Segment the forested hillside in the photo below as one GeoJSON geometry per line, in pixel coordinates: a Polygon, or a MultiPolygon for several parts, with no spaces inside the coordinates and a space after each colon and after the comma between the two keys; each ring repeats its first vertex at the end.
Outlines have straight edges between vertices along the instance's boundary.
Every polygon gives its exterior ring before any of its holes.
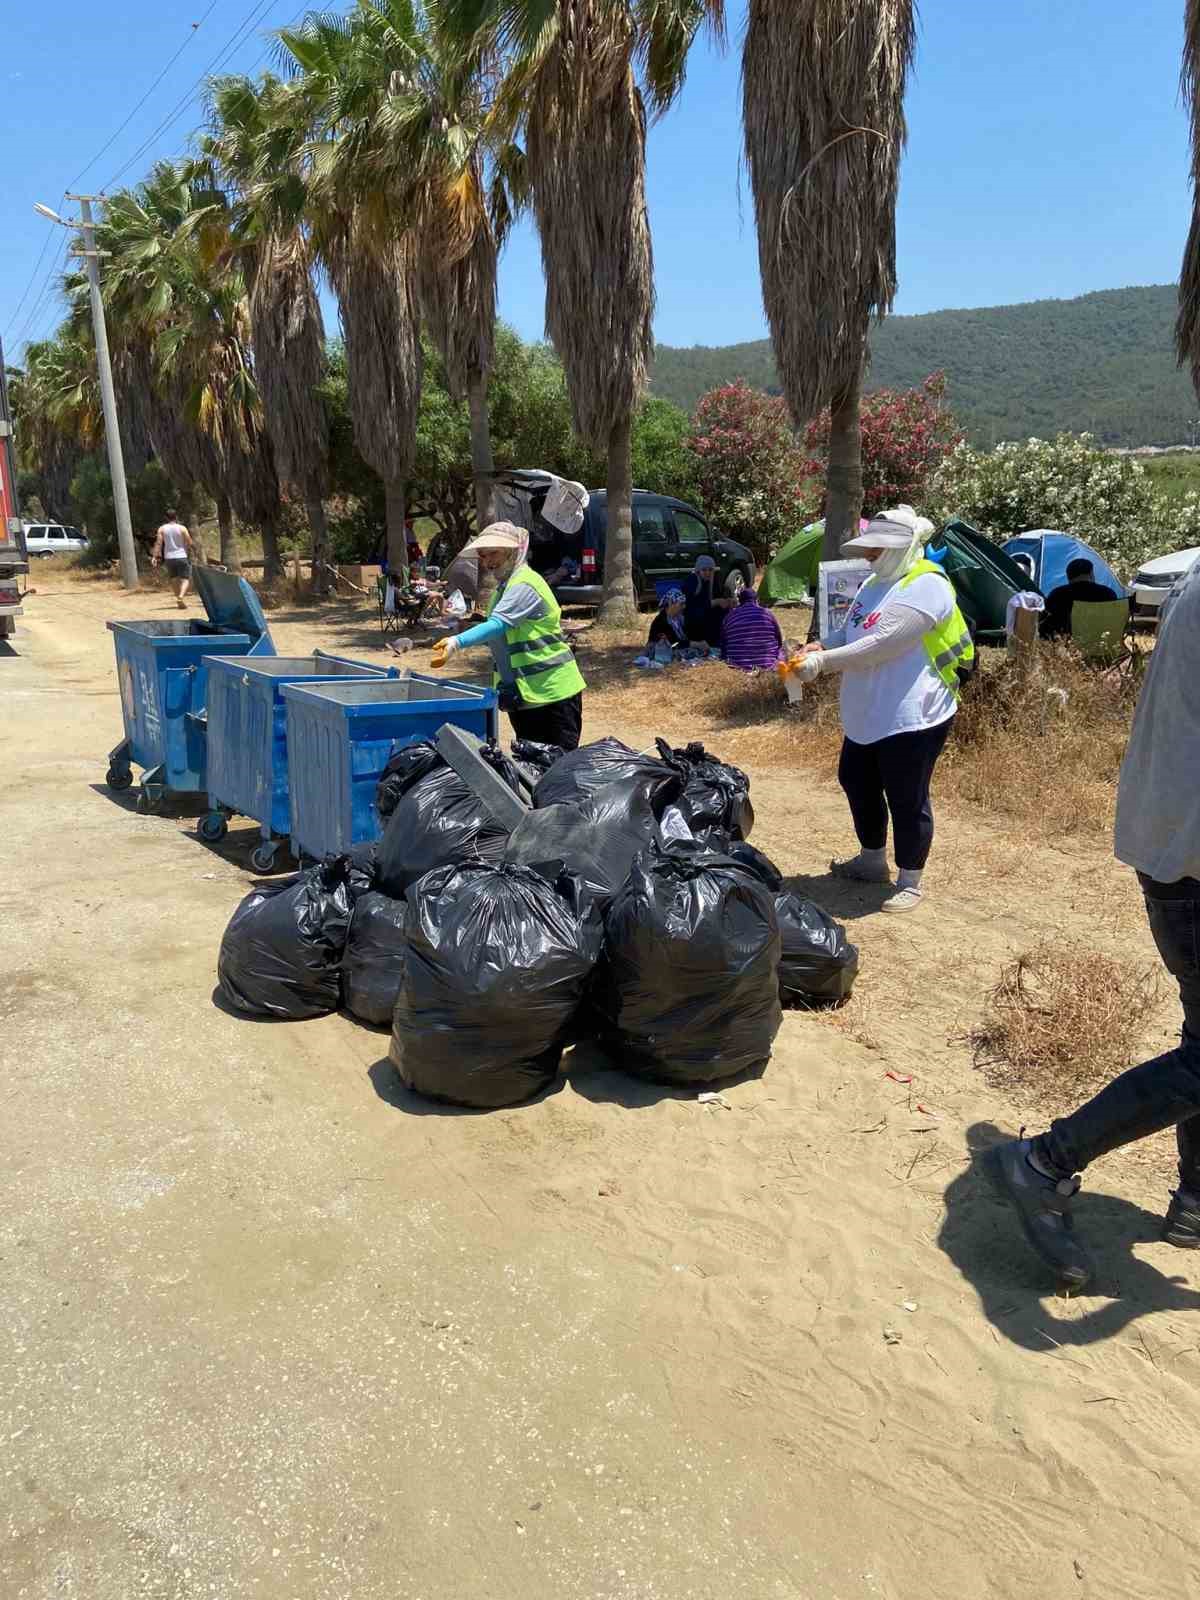
{"type": "MultiPolygon", "coordinates": [[[[948,373],[948,400],[976,444],[1066,431],[1093,431],[1101,442],[1114,445],[1189,443],[1190,426],[1200,410],[1188,376],[1176,368],[1172,343],[1177,294],[1173,284],[1099,291],[1073,300],[1047,300],[1008,306],[891,317],[874,334],[868,387],[910,387],[938,368],[948,373]]],[[[773,393],[779,388],[768,341],[721,347],[657,347],[653,391],[690,410],[706,390],[739,377],[773,393]]]]}

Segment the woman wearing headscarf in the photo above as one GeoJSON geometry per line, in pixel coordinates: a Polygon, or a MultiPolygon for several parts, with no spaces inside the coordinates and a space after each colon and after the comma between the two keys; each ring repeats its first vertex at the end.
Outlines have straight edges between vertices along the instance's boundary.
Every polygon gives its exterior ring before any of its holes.
{"type": "Polygon", "coordinates": [[[938,565],[924,559],[923,544],[933,525],[904,504],[882,513],[842,548],[848,556],[863,556],[873,567],[850,608],[844,629],[803,650],[802,679],[806,682],[825,672],[841,673],[840,709],[844,735],[838,779],[847,797],[861,850],[853,858],[830,863],[835,875],[866,882],[890,883],[886,848],[889,813],[898,875],[896,892],[884,902],[884,911],[911,911],[921,904],[922,876],[933,838],[933,817],[929,795],[932,773],[952,728],[960,689],[959,671],[972,663],[975,649],[949,579],[938,565]]]}
{"type": "Polygon", "coordinates": [[[527,564],[528,533],[509,522],[496,522],[484,529],[462,552],[477,557],[480,570],[494,576],[497,585],[484,623],[435,644],[431,666],[439,669],[462,650],[486,643],[495,662],[493,680],[517,737],[574,750],[579,745],[582,727],[582,692],[586,686],[561,626],[561,610],[546,581],[527,564]]]}
{"type": "Polygon", "coordinates": [[[688,642],[683,619],[686,601],[683,591],[678,588],[672,588],[663,595],[659,610],[651,624],[647,644],[647,653],[653,655],[656,645],[664,642],[673,650],[685,647],[688,642]]]}
{"type": "Polygon", "coordinates": [[[696,560],[693,571],[684,580],[682,588],[685,600],[684,625],[689,642],[706,644],[711,648],[719,647],[725,612],[733,602],[716,594],[716,564],[713,556],[701,555],[696,560]]]}

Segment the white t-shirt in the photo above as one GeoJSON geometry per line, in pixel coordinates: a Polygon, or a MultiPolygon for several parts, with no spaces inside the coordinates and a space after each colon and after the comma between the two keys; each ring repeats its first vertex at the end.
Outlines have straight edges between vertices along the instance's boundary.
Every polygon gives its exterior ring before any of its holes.
{"type": "MultiPolygon", "coordinates": [[[[871,744],[898,733],[919,731],[938,726],[956,713],[956,697],[932,668],[922,640],[901,656],[874,667],[842,673],[840,707],[844,734],[856,744],[871,744]]],[[[950,618],[955,602],[952,584],[943,576],[925,572],[901,589],[869,577],[853,603],[844,626],[847,645],[870,635],[889,606],[896,603],[923,613],[932,627],[950,618]]]]}
{"type": "Polygon", "coordinates": [[[183,526],[176,522],[167,522],[159,530],[163,540],[163,560],[187,559],[188,550],[183,526]]]}

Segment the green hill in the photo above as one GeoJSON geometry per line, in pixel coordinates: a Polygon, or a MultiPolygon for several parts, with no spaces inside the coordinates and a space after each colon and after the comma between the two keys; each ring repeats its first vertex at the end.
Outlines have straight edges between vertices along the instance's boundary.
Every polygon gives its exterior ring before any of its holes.
{"type": "MultiPolygon", "coordinates": [[[[1071,300],[1046,300],[1008,306],[891,317],[874,333],[868,387],[910,387],[938,368],[948,373],[948,399],[974,442],[986,445],[1002,440],[1087,430],[1110,445],[1173,444],[1191,440],[1189,425],[1200,413],[1189,377],[1175,366],[1172,338],[1177,292],[1172,284],[1099,291],[1071,300]]],[[[755,386],[778,393],[778,382],[768,340],[723,347],[657,347],[652,390],[689,410],[707,389],[740,377],[755,386]]]]}

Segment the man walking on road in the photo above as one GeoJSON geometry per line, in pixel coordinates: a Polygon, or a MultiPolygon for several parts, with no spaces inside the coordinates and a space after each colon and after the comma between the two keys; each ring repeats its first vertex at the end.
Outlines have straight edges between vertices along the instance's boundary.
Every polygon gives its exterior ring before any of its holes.
{"type": "Polygon", "coordinates": [[[188,529],[177,520],[177,513],[170,509],[167,521],[158,528],[152,556],[152,564],[156,569],[162,559],[172,583],[178,607],[185,610],[191,572],[190,559],[192,548],[192,540],[188,529]]]}
{"type": "Polygon", "coordinates": [[[1179,1182],[1166,1213],[1161,1237],[1179,1248],[1200,1247],[1200,565],[1196,563],[1167,598],[1120,774],[1115,834],[1115,855],[1138,872],[1152,934],[1164,964],[1179,986],[1184,1015],[1180,1046],[1119,1076],[1091,1100],[1035,1138],[1007,1141],[983,1155],[988,1175],[1017,1212],[1029,1242],[1067,1288],[1081,1288],[1093,1275],[1092,1261],[1074,1235],[1070,1205],[1081,1184],[1077,1173],[1109,1151],[1175,1125],[1179,1154],[1179,1182]]]}

